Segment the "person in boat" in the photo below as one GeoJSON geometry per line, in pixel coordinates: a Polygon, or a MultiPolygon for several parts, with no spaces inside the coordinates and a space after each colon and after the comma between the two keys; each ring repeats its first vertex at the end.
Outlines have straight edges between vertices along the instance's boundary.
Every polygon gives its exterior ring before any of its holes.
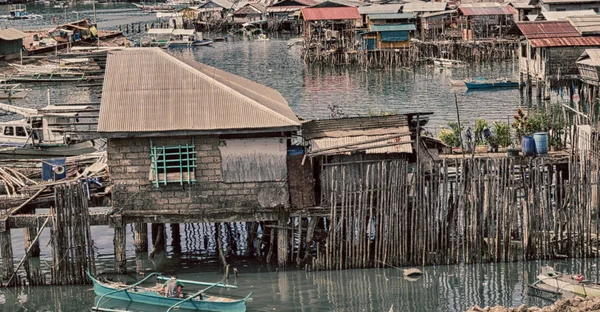
{"type": "Polygon", "coordinates": [[[179,282],[175,276],[172,276],[170,279],[163,284],[163,290],[166,296],[166,297],[173,298],[177,298],[181,296],[181,291],[184,285],[180,282],[179,282]]]}

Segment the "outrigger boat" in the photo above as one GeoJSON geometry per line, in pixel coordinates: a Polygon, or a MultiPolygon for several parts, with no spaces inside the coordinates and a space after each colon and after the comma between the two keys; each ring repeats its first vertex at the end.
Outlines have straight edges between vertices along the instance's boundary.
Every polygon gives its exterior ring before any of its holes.
{"type": "Polygon", "coordinates": [[[25,98],[27,94],[27,89],[23,88],[21,84],[10,84],[4,83],[0,81],[0,99],[21,99],[25,98]]]}
{"type": "Polygon", "coordinates": [[[474,89],[480,90],[483,89],[508,88],[516,88],[519,86],[519,82],[505,78],[501,78],[493,80],[488,79],[484,78],[475,78],[470,80],[465,80],[464,82],[467,88],[471,90],[474,89]]]}
{"type": "Polygon", "coordinates": [[[100,281],[87,272],[88,277],[92,280],[95,294],[100,297],[95,302],[95,306],[92,310],[103,310],[102,305],[106,303],[108,298],[157,306],[168,307],[167,312],[173,311],[175,309],[181,309],[201,311],[208,311],[241,312],[246,311],[245,303],[249,301],[252,293],[241,299],[235,299],[210,295],[205,293],[213,287],[230,288],[236,288],[238,286],[228,285],[221,282],[213,283],[209,283],[178,279],[177,281],[185,285],[209,286],[192,294],[184,294],[184,298],[176,298],[166,297],[162,292],[164,285],[160,283],[153,287],[143,287],[139,285],[146,281],[151,277],[156,276],[158,281],[164,281],[169,279],[162,276],[158,273],[153,273],[147,276],[143,279],[131,285],[125,285],[121,283],[109,282],[100,281]]]}
{"type": "Polygon", "coordinates": [[[555,271],[552,267],[546,266],[542,268],[542,272],[537,277],[537,281],[528,287],[535,289],[555,294],[565,294],[565,293],[583,297],[600,297],[600,284],[586,280],[584,276],[580,274],[574,275],[568,275],[555,271]]]}

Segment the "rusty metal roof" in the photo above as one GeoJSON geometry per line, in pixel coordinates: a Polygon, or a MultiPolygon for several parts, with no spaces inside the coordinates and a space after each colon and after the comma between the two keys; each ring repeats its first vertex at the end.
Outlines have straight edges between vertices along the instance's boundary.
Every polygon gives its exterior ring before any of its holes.
{"type": "Polygon", "coordinates": [[[458,10],[465,16],[476,16],[499,15],[513,15],[518,13],[514,7],[507,5],[500,5],[496,3],[476,3],[479,5],[465,5],[463,4],[458,6],[458,10]]]}
{"type": "Polygon", "coordinates": [[[348,136],[365,135],[365,131],[374,131],[374,129],[381,132],[369,132],[372,134],[385,134],[393,133],[394,128],[399,127],[408,126],[409,124],[407,115],[388,115],[390,116],[355,117],[331,119],[314,120],[303,122],[302,127],[302,136],[306,139],[310,139],[326,137],[341,137],[348,136]],[[384,130],[386,129],[393,129],[391,130],[384,130]]]}
{"type": "Polygon", "coordinates": [[[300,123],[289,107],[286,101],[277,91],[249,80],[197,62],[177,58],[158,48],[133,48],[120,51],[111,51],[108,55],[98,127],[98,132],[111,133],[135,133],[139,135],[149,135],[156,132],[178,131],[207,133],[248,132],[281,131],[299,129],[300,123]]]}
{"type": "Polygon", "coordinates": [[[351,20],[362,19],[356,7],[320,7],[318,8],[303,8],[301,12],[302,12],[302,18],[307,21],[335,20],[351,20]]]}
{"type": "Polygon", "coordinates": [[[532,47],[557,47],[580,46],[600,46],[600,37],[595,36],[593,37],[570,37],[552,38],[548,38],[532,39],[529,41],[532,47]]]}
{"type": "Polygon", "coordinates": [[[576,28],[579,33],[583,36],[590,35],[600,35],[600,16],[596,15],[590,15],[588,16],[573,16],[567,18],[571,25],[576,28]]]}
{"type": "Polygon", "coordinates": [[[555,21],[551,22],[545,21],[537,21],[533,22],[518,22],[516,23],[518,27],[521,32],[527,39],[550,38],[554,38],[577,37],[581,36],[575,27],[574,27],[567,21],[555,21]]]}
{"type": "Polygon", "coordinates": [[[28,36],[27,34],[23,32],[13,28],[10,28],[6,29],[0,30],[0,39],[8,41],[21,39],[24,38],[28,36]]]}
{"type": "Polygon", "coordinates": [[[417,1],[413,1],[415,2],[410,2],[403,4],[402,12],[430,12],[445,11],[447,7],[448,3],[446,2],[431,2],[417,1]]]}

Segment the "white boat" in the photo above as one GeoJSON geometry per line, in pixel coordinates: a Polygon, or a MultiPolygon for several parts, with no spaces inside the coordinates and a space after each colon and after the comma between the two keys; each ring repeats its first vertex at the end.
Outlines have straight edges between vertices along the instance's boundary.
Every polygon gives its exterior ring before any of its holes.
{"type": "Polygon", "coordinates": [[[542,272],[537,277],[537,282],[532,285],[531,287],[550,292],[559,293],[568,293],[583,297],[600,297],[600,284],[586,280],[582,274],[570,275],[555,271],[552,267],[546,266],[542,268],[542,272]]]}
{"type": "Polygon", "coordinates": [[[28,19],[36,19],[43,18],[42,15],[30,13],[26,11],[26,6],[23,4],[18,4],[14,5],[11,5],[9,9],[9,14],[0,16],[0,18],[5,19],[13,20],[28,19]]]}
{"type": "Polygon", "coordinates": [[[214,41],[203,39],[201,32],[197,32],[193,29],[174,29],[170,28],[168,29],[152,29],[148,30],[148,34],[151,38],[151,42],[156,43],[157,46],[170,47],[185,47],[202,46],[211,45],[214,41]]]}
{"type": "Polygon", "coordinates": [[[440,58],[434,58],[433,61],[434,65],[442,67],[447,67],[460,66],[464,65],[464,63],[460,61],[456,60],[440,58]]]}
{"type": "Polygon", "coordinates": [[[76,131],[78,113],[63,111],[79,111],[94,110],[87,106],[50,106],[40,109],[31,109],[0,103],[0,110],[23,115],[24,119],[0,123],[0,158],[55,157],[73,156],[98,151],[92,140],[77,140],[74,135],[76,131]]]}

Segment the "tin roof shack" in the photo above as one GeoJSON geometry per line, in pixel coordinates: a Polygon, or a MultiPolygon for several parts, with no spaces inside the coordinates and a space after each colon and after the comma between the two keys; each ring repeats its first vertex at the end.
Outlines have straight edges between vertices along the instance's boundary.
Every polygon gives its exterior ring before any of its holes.
{"type": "MultiPolygon", "coordinates": [[[[568,18],[567,21],[518,22],[517,25],[520,32],[524,37],[521,41],[519,50],[519,66],[520,74],[528,79],[538,80],[538,96],[542,97],[542,88],[544,88],[545,98],[549,98],[551,87],[570,86],[573,81],[578,79],[578,70],[576,64],[577,60],[587,48],[600,46],[600,36],[596,35],[600,27],[589,27],[590,18],[586,18],[584,23],[581,18],[577,19],[568,18]],[[573,25],[581,25],[580,31],[573,25]]],[[[597,16],[591,19],[598,19],[597,16]]],[[[597,21],[595,25],[600,25],[597,21]]]]}
{"type": "Polygon", "coordinates": [[[313,6],[319,3],[313,0],[283,0],[267,7],[266,10],[269,18],[273,18],[278,20],[297,19],[299,11],[303,8],[313,6]]]}
{"type": "Polygon", "coordinates": [[[580,79],[582,83],[582,91],[583,98],[579,100],[579,105],[584,105],[579,110],[591,115],[591,121],[597,122],[598,119],[597,106],[599,102],[598,99],[600,84],[600,77],[599,73],[600,67],[600,49],[586,49],[576,62],[580,79]]]}
{"type": "Polygon", "coordinates": [[[363,25],[367,25],[367,16],[374,14],[387,14],[400,13],[402,8],[402,4],[373,4],[375,5],[359,6],[358,9],[359,13],[361,16],[363,25]]]}
{"type": "Polygon", "coordinates": [[[369,31],[363,35],[363,48],[368,51],[375,50],[395,49],[410,48],[410,40],[414,35],[416,28],[414,24],[379,24],[377,25],[369,25],[369,31]]]}
{"type": "Polygon", "coordinates": [[[346,51],[354,49],[355,35],[355,28],[361,24],[361,17],[356,7],[339,6],[333,7],[317,7],[303,8],[301,11],[301,18],[304,22],[304,46],[308,48],[307,52],[311,52],[316,55],[322,54],[322,50],[331,53],[342,53],[346,51]]]}
{"type": "MultiPolygon", "coordinates": [[[[326,208],[335,202],[332,191],[361,185],[381,173],[381,165],[387,166],[401,161],[416,162],[417,155],[415,142],[417,138],[417,119],[423,127],[427,122],[429,113],[423,113],[418,116],[414,114],[315,120],[302,123],[302,135],[308,147],[307,155],[311,159],[303,164],[313,167],[312,173],[316,182],[315,193],[316,206],[326,208]],[[346,172],[345,178],[338,175],[342,172],[346,172]]],[[[422,163],[429,162],[431,159],[426,148],[419,151],[422,163]]],[[[292,196],[292,205],[298,205],[292,196]]],[[[337,197],[337,204],[341,203],[337,197]]]]}
{"type": "Polygon", "coordinates": [[[415,24],[417,28],[422,40],[424,39],[424,33],[423,28],[422,17],[424,14],[447,11],[448,6],[448,2],[433,2],[416,1],[412,2],[408,2],[403,4],[402,11],[404,13],[413,13],[416,17],[416,22],[415,24]]]}
{"type": "Polygon", "coordinates": [[[225,0],[210,0],[200,5],[196,10],[198,11],[198,20],[202,22],[213,22],[222,21],[227,19],[228,15],[233,9],[233,3],[229,1],[225,0]]]}
{"type": "MultiPolygon", "coordinates": [[[[592,10],[576,10],[574,11],[543,11],[540,15],[544,18],[541,20],[554,21],[567,20],[568,17],[583,16],[593,16],[597,14],[592,10]]],[[[535,19],[538,20],[540,19],[535,19]]]]}
{"type": "Polygon", "coordinates": [[[537,15],[538,13],[538,8],[533,4],[529,2],[531,1],[510,1],[509,4],[511,6],[517,10],[518,14],[514,17],[514,21],[524,21],[528,20],[528,15],[537,15]]]}
{"type": "Polygon", "coordinates": [[[20,53],[23,47],[23,38],[27,37],[27,34],[13,28],[6,29],[0,30],[0,56],[5,59],[9,59],[14,58],[20,56],[20,53]]]}
{"type": "Polygon", "coordinates": [[[120,210],[125,222],[164,222],[168,223],[207,222],[226,222],[246,220],[276,220],[279,212],[285,212],[289,205],[286,158],[288,137],[300,129],[300,123],[284,99],[277,91],[235,75],[194,61],[177,58],[158,48],[134,48],[121,51],[109,52],[97,131],[108,139],[107,147],[108,167],[115,188],[113,192],[113,206],[120,210]]]}
{"type": "Polygon", "coordinates": [[[514,23],[514,16],[518,14],[517,10],[513,7],[505,4],[493,3],[474,3],[470,4],[458,4],[458,19],[459,27],[463,29],[471,29],[473,39],[502,37],[514,23]]]}
{"type": "Polygon", "coordinates": [[[256,3],[248,3],[238,9],[233,13],[234,21],[235,23],[240,24],[251,22],[266,20],[266,8],[262,4],[256,3]]]}
{"type": "Polygon", "coordinates": [[[539,0],[538,4],[542,11],[562,11],[581,10],[585,10],[590,9],[596,12],[600,11],[600,0],[539,0]]]}
{"type": "Polygon", "coordinates": [[[457,10],[449,10],[438,12],[426,13],[421,16],[421,23],[422,27],[421,31],[422,35],[422,39],[430,39],[441,40],[462,37],[456,26],[457,10]]]}

